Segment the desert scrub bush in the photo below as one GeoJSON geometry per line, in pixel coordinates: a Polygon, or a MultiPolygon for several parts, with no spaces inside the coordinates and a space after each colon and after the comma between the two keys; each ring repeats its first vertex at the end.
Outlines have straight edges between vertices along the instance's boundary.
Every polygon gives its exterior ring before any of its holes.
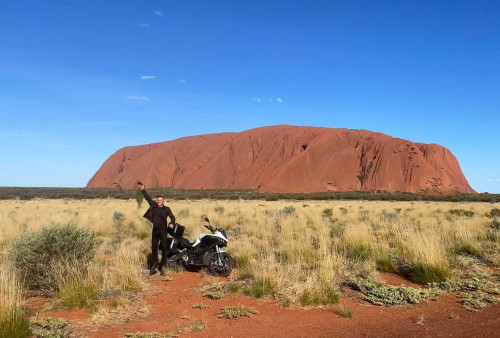
{"type": "Polygon", "coordinates": [[[253,297],[258,298],[263,298],[270,297],[274,296],[277,290],[277,286],[275,282],[270,278],[262,277],[255,280],[251,281],[245,291],[245,293],[253,297]]]}
{"type": "Polygon", "coordinates": [[[452,271],[448,265],[437,265],[421,263],[411,263],[407,265],[408,269],[405,271],[404,269],[402,274],[414,282],[422,285],[426,285],[430,283],[443,281],[452,276],[452,271]]]}
{"type": "Polygon", "coordinates": [[[240,304],[236,305],[238,306],[229,306],[223,307],[219,313],[218,317],[220,317],[230,319],[236,319],[245,316],[250,317],[252,313],[253,314],[257,313],[258,311],[253,307],[247,307],[240,304]]]}
{"type": "Polygon", "coordinates": [[[144,197],[141,190],[140,189],[136,189],[135,192],[135,201],[136,199],[138,209],[140,209],[142,206],[144,199],[144,197]]]}
{"type": "Polygon", "coordinates": [[[475,213],[473,211],[461,209],[452,209],[448,210],[448,212],[450,215],[454,215],[463,217],[467,217],[469,218],[473,217],[475,213]]]}
{"type": "Polygon", "coordinates": [[[224,297],[227,291],[227,284],[218,282],[214,281],[216,280],[211,280],[202,284],[199,290],[202,294],[202,296],[207,298],[216,300],[221,299],[224,297]]]}
{"type": "Polygon", "coordinates": [[[225,210],[224,206],[218,205],[214,207],[214,213],[215,211],[218,215],[222,215],[223,214],[225,210]]]}
{"type": "Polygon", "coordinates": [[[31,337],[31,330],[28,323],[25,318],[22,304],[23,298],[23,292],[21,284],[17,278],[16,274],[11,270],[4,267],[0,270],[0,337],[31,337]]]}
{"type": "Polygon", "coordinates": [[[396,306],[412,304],[418,304],[430,297],[436,297],[441,294],[440,290],[436,288],[419,289],[401,286],[391,286],[384,283],[361,277],[352,277],[346,284],[353,289],[362,293],[364,299],[376,305],[387,306],[396,306]]]}
{"type": "Polygon", "coordinates": [[[382,210],[381,216],[382,214],[382,219],[388,221],[394,221],[398,220],[398,215],[396,213],[392,213],[385,211],[387,210],[382,210]]]}
{"type": "Polygon", "coordinates": [[[486,306],[488,304],[499,302],[497,298],[489,295],[486,295],[480,292],[473,292],[468,294],[463,298],[463,303],[466,308],[467,309],[471,311],[476,311],[480,310],[486,306]]]}
{"type": "Polygon", "coordinates": [[[68,322],[61,318],[57,318],[47,317],[42,319],[31,319],[30,323],[33,329],[34,336],[38,338],[65,338],[70,337],[70,333],[66,329],[68,322]]]}
{"type": "Polygon", "coordinates": [[[333,208],[327,208],[323,209],[322,213],[322,217],[325,218],[329,218],[333,216],[333,208]]]}
{"type": "Polygon", "coordinates": [[[454,253],[458,255],[469,255],[477,257],[482,257],[483,253],[483,251],[479,245],[468,241],[461,241],[454,246],[454,253]]]}
{"type": "Polygon", "coordinates": [[[337,291],[333,285],[325,284],[320,284],[320,287],[305,288],[300,295],[298,301],[301,306],[308,306],[327,305],[334,304],[338,303],[339,299],[339,295],[337,291]]]}
{"type": "Polygon", "coordinates": [[[439,288],[446,291],[451,292],[459,291],[466,292],[477,291],[481,291],[492,294],[500,294],[500,291],[498,283],[500,282],[500,274],[493,274],[483,271],[471,271],[460,279],[447,279],[438,283],[430,283],[428,287],[435,288],[439,288]]]}
{"type": "Polygon", "coordinates": [[[330,226],[330,230],[329,234],[330,238],[337,238],[342,236],[343,235],[347,225],[347,223],[343,222],[341,223],[335,223],[330,226]]]}
{"type": "Polygon", "coordinates": [[[500,209],[498,208],[494,208],[492,209],[491,209],[490,213],[490,217],[500,217],[500,209]]]}
{"type": "Polygon", "coordinates": [[[44,227],[37,232],[24,234],[14,240],[8,252],[8,257],[19,274],[21,279],[24,280],[28,287],[32,289],[37,289],[45,293],[50,295],[53,291],[58,289],[59,285],[54,267],[62,264],[68,266],[76,264],[83,266],[87,265],[93,258],[100,242],[91,231],[81,228],[74,224],[68,224],[64,225],[55,225],[44,227]]]}

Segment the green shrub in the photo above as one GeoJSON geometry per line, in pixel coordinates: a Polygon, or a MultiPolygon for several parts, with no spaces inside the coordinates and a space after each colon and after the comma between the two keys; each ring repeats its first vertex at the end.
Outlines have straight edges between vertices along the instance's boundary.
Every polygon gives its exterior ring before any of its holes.
{"type": "Polygon", "coordinates": [[[330,225],[330,238],[337,238],[342,236],[344,232],[347,225],[348,224],[344,222],[342,223],[330,225]]]}
{"type": "Polygon", "coordinates": [[[284,215],[290,215],[294,213],[295,213],[295,208],[292,206],[287,206],[283,208],[282,211],[284,215]]]}
{"type": "Polygon", "coordinates": [[[355,242],[357,243],[346,243],[346,247],[342,250],[346,258],[353,261],[358,262],[364,262],[370,259],[371,255],[371,247],[367,244],[363,243],[359,243],[355,242]]]}
{"type": "Polygon", "coordinates": [[[34,329],[34,333],[36,337],[46,338],[62,338],[69,337],[69,333],[65,329],[68,324],[68,322],[61,318],[47,317],[43,319],[32,319],[30,322],[34,329]]]}
{"type": "Polygon", "coordinates": [[[379,270],[391,273],[398,273],[401,260],[399,257],[398,257],[390,255],[386,256],[380,257],[376,259],[376,266],[379,270]]]}
{"type": "Polygon", "coordinates": [[[326,218],[330,218],[333,214],[333,209],[331,208],[325,208],[322,212],[322,217],[326,218]]]}
{"type": "Polygon", "coordinates": [[[221,317],[229,319],[236,319],[240,317],[245,316],[249,317],[252,313],[253,314],[257,313],[257,310],[253,307],[246,307],[240,304],[236,306],[227,306],[222,308],[218,316],[221,317]]]}
{"type": "Polygon", "coordinates": [[[495,216],[492,221],[492,228],[495,230],[499,231],[500,229],[500,222],[497,216],[495,216]]]}
{"type": "Polygon", "coordinates": [[[99,288],[90,280],[86,278],[76,279],[69,281],[62,286],[56,295],[56,298],[60,300],[61,304],[70,310],[74,309],[87,308],[92,310],[97,308],[99,297],[99,288]]]}
{"type": "Polygon", "coordinates": [[[251,282],[248,287],[247,293],[252,296],[256,298],[264,298],[269,296],[273,296],[276,292],[276,285],[268,278],[261,278],[251,282]]]}
{"type": "Polygon", "coordinates": [[[463,303],[466,308],[471,311],[475,311],[479,310],[483,308],[489,303],[494,303],[498,302],[498,299],[492,296],[483,294],[484,293],[478,292],[473,292],[473,293],[466,295],[463,299],[463,303]]]}
{"type": "Polygon", "coordinates": [[[242,273],[250,272],[251,269],[250,256],[246,255],[242,255],[236,258],[236,266],[239,272],[242,273]]]}
{"type": "Polygon", "coordinates": [[[348,309],[342,309],[338,311],[338,314],[343,317],[346,318],[352,318],[353,314],[352,310],[348,309]]]}
{"type": "Polygon", "coordinates": [[[224,206],[218,205],[214,208],[214,212],[215,212],[220,215],[222,215],[223,214],[225,210],[224,206]]]}
{"type": "Polygon", "coordinates": [[[117,229],[121,229],[126,218],[125,214],[119,211],[115,211],[113,214],[113,221],[117,229]]]}
{"type": "Polygon", "coordinates": [[[323,305],[336,304],[339,300],[339,296],[336,289],[332,285],[326,284],[322,284],[321,287],[312,289],[304,289],[298,300],[301,306],[308,306],[323,305]]]}
{"type": "Polygon", "coordinates": [[[410,270],[408,275],[409,279],[419,284],[424,285],[431,283],[444,281],[452,275],[450,268],[447,266],[437,266],[428,264],[420,263],[414,263],[410,265],[410,270]]]}
{"type": "Polygon", "coordinates": [[[461,209],[451,209],[447,211],[449,214],[459,216],[466,217],[470,218],[474,216],[475,213],[473,211],[461,209]]]}
{"type": "Polygon", "coordinates": [[[477,257],[482,257],[483,253],[482,249],[476,245],[473,244],[469,242],[465,242],[463,241],[459,243],[458,243],[455,248],[455,253],[458,254],[462,254],[471,255],[477,257]]]}
{"type": "Polygon", "coordinates": [[[442,292],[435,288],[425,289],[419,289],[401,286],[391,286],[384,283],[361,277],[353,277],[348,282],[349,287],[360,292],[364,295],[364,299],[376,305],[390,306],[399,305],[416,304],[420,303],[429,297],[436,297],[442,292]]]}
{"type": "Polygon", "coordinates": [[[136,189],[135,193],[135,197],[139,210],[142,206],[142,202],[143,204],[144,197],[141,190],[140,189],[136,189]]]}
{"type": "Polygon", "coordinates": [[[490,212],[490,216],[493,217],[500,217],[500,209],[498,208],[493,208],[490,212]]]}
{"type": "Polygon", "coordinates": [[[382,210],[382,218],[388,221],[396,221],[398,219],[398,215],[396,213],[392,213],[385,211],[387,210],[382,210]]]}
{"type": "Polygon", "coordinates": [[[68,224],[64,225],[54,225],[45,227],[36,232],[24,234],[14,240],[8,252],[8,256],[21,278],[27,285],[30,289],[37,289],[47,294],[49,294],[58,289],[59,284],[57,278],[55,267],[66,264],[68,266],[76,264],[84,266],[92,260],[100,243],[93,233],[74,224],[68,224]]]}
{"type": "Polygon", "coordinates": [[[339,209],[343,215],[346,215],[348,212],[349,211],[345,208],[341,207],[339,209]]]}
{"type": "Polygon", "coordinates": [[[67,321],[61,318],[47,317],[43,319],[32,319],[30,322],[34,330],[34,336],[38,338],[65,338],[70,337],[70,333],[66,331],[67,321]]]}

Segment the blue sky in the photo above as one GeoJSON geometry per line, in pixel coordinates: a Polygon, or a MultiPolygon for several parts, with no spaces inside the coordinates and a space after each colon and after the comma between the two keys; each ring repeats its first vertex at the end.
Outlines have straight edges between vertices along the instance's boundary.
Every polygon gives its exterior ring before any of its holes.
{"type": "Polygon", "coordinates": [[[471,185],[478,191],[500,192],[500,20],[500,3],[495,1],[117,1],[2,1],[0,5],[0,152],[0,186],[84,186],[108,156],[123,146],[158,142],[195,134],[245,130],[266,125],[284,124],[367,129],[418,142],[442,144],[454,153],[471,185]]]}

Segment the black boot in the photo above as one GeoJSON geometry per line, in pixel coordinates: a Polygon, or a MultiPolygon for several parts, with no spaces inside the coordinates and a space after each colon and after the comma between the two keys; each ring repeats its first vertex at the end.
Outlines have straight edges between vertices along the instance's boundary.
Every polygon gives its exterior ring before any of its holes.
{"type": "Polygon", "coordinates": [[[155,275],[153,274],[157,273],[157,269],[159,265],[158,262],[157,262],[153,263],[153,264],[150,270],[150,275],[155,275]]]}

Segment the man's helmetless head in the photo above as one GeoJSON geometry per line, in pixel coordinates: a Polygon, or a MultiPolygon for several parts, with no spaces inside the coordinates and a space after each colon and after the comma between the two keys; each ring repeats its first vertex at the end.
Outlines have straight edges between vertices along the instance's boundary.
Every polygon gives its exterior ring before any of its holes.
{"type": "Polygon", "coordinates": [[[162,196],[157,196],[156,199],[156,201],[159,207],[162,207],[164,204],[164,197],[162,196]]]}

